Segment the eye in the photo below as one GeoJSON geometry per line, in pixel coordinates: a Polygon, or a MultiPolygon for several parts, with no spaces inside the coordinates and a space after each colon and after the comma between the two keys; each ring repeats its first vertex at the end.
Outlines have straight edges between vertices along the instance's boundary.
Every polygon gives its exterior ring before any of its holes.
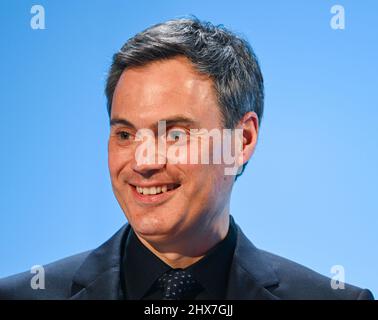
{"type": "Polygon", "coordinates": [[[125,131],[120,131],[116,133],[116,134],[120,140],[130,140],[131,138],[131,137],[130,133],[129,133],[125,131]]]}
{"type": "Polygon", "coordinates": [[[168,139],[171,141],[179,141],[179,140],[183,141],[184,139],[186,140],[187,133],[185,130],[181,129],[180,129],[174,128],[176,129],[170,129],[167,134],[168,139]]]}

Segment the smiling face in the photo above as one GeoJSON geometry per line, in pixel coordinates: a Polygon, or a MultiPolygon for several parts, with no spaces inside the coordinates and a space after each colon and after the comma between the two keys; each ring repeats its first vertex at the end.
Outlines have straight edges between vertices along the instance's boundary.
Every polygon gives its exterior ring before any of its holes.
{"type": "Polygon", "coordinates": [[[167,136],[175,139],[189,133],[190,129],[223,129],[221,115],[211,79],[196,72],[188,60],[184,56],[171,59],[153,62],[145,66],[125,70],[119,80],[114,93],[111,112],[111,129],[108,146],[109,156],[109,168],[114,193],[129,222],[137,234],[145,240],[160,243],[178,242],[198,236],[205,237],[223,228],[228,218],[228,209],[234,177],[224,175],[224,164],[172,164],[169,160],[153,164],[140,164],[135,157],[136,151],[142,142],[135,140],[136,132],[140,129],[149,128],[157,135],[158,120],[167,120],[166,128],[167,136]]]}

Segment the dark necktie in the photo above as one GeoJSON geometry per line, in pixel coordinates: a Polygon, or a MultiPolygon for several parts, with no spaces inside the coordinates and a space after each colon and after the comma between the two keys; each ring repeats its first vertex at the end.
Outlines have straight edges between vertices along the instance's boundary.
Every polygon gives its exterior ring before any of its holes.
{"type": "Polygon", "coordinates": [[[197,281],[193,277],[191,273],[182,269],[172,269],[162,275],[157,281],[158,285],[163,292],[163,300],[175,300],[192,299],[194,294],[200,291],[201,287],[197,281]]]}

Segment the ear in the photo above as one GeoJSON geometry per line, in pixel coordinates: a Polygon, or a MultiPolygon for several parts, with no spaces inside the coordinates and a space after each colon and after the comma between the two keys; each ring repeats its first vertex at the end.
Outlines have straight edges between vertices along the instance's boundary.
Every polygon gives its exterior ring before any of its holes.
{"type": "Polygon", "coordinates": [[[242,141],[241,151],[237,159],[237,162],[240,168],[251,158],[254,152],[257,142],[259,126],[259,120],[257,114],[254,112],[247,112],[239,122],[236,128],[241,129],[242,137],[241,135],[242,141]]]}

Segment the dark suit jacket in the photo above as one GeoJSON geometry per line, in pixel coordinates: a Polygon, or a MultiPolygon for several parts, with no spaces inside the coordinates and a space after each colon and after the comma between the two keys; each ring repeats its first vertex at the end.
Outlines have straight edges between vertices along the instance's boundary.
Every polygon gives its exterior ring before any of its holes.
{"type": "MultiPolygon", "coordinates": [[[[248,299],[263,299],[267,300],[278,299],[373,299],[371,292],[346,284],[344,289],[335,290],[331,288],[330,279],[294,262],[256,248],[246,237],[237,225],[237,242],[230,272],[227,299],[243,300],[248,299]]],[[[120,266],[124,240],[130,229],[130,225],[125,225],[110,239],[98,248],[63,259],[45,266],[45,289],[32,289],[30,283],[34,274],[27,272],[5,278],[0,280],[0,299],[122,299],[123,295],[120,284],[120,266]]]]}

